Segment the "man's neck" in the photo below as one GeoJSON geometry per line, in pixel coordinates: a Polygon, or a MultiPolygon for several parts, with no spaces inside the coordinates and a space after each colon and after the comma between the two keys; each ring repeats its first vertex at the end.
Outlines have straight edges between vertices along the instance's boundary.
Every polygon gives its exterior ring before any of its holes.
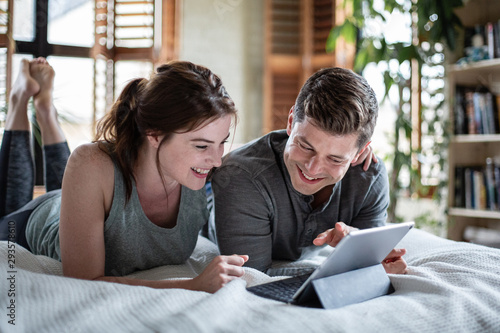
{"type": "Polygon", "coordinates": [[[313,210],[322,205],[329,200],[330,196],[331,196],[334,185],[329,185],[316,192],[313,196],[314,198],[311,204],[313,210]]]}

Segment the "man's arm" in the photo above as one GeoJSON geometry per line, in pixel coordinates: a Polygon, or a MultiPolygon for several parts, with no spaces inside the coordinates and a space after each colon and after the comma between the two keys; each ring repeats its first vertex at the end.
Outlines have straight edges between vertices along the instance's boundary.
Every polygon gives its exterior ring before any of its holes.
{"type": "Polygon", "coordinates": [[[217,240],[221,254],[228,253],[232,254],[236,253],[249,255],[249,260],[245,265],[265,272],[272,264],[272,237],[270,200],[265,198],[264,192],[257,182],[252,181],[248,173],[235,166],[225,166],[217,169],[212,178],[212,186],[214,194],[215,220],[217,240]]]}

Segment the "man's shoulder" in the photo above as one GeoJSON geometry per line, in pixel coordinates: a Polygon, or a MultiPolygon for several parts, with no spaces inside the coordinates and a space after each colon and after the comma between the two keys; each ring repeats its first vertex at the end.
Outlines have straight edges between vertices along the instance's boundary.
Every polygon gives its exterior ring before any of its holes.
{"type": "Polygon", "coordinates": [[[254,175],[259,174],[270,168],[275,167],[281,163],[279,160],[281,156],[288,137],[285,131],[273,131],[238,148],[224,156],[222,164],[216,171],[215,174],[216,174],[224,170],[228,170],[238,168],[254,175]]]}

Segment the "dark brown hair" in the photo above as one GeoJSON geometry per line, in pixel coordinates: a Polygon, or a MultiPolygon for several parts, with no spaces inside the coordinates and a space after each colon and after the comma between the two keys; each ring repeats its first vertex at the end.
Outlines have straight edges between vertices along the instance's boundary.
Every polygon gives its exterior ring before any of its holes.
{"type": "Polygon", "coordinates": [[[302,87],[296,100],[294,111],[294,121],[302,122],[306,116],[312,119],[316,126],[329,133],[336,135],[358,134],[358,140],[357,144],[359,149],[368,143],[373,133],[378,113],[378,104],[374,92],[365,79],[351,70],[335,67],[322,69],[311,76],[302,87]]]}
{"type": "MultiPolygon", "coordinates": [[[[147,134],[165,135],[158,148],[175,133],[188,132],[197,128],[205,122],[215,120],[226,115],[236,116],[236,109],[234,103],[228,94],[219,77],[206,68],[186,61],[174,61],[158,67],[149,80],[141,78],[132,80],[123,90],[111,109],[98,124],[95,140],[99,142],[100,148],[116,160],[125,180],[127,201],[132,191],[133,168],[138,156],[138,151],[147,134]]],[[[162,177],[159,166],[158,149],[156,161],[158,171],[162,177]]]]}

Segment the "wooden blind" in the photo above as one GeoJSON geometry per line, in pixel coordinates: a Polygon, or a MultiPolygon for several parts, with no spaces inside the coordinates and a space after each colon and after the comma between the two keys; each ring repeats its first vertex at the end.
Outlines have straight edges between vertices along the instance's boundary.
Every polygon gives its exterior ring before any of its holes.
{"type": "Polygon", "coordinates": [[[94,119],[111,105],[114,99],[114,80],[115,62],[123,60],[129,60],[148,61],[154,64],[171,60],[177,58],[179,50],[180,0],[161,0],[162,13],[155,15],[155,0],[95,0],[95,43],[92,49],[92,55],[95,60],[94,71],[94,119]],[[155,16],[161,17],[161,43],[161,47],[155,53],[155,16]],[[99,92],[105,90],[105,96],[100,96],[99,92]]]}
{"type": "Polygon", "coordinates": [[[273,0],[272,5],[272,52],[274,54],[287,54],[298,55],[300,52],[300,0],[273,0]]]}
{"type": "Polygon", "coordinates": [[[155,8],[153,0],[143,0],[139,1],[127,0],[115,0],[114,5],[114,44],[116,48],[115,55],[115,60],[122,59],[142,59],[153,60],[154,34],[154,10],[155,8]]]}
{"type": "Polygon", "coordinates": [[[289,110],[293,105],[301,86],[309,76],[321,68],[334,66],[336,62],[335,55],[326,53],[326,41],[336,19],[335,0],[266,0],[265,7],[265,28],[264,97],[264,116],[263,133],[273,130],[285,128],[289,110]]]}
{"type": "Polygon", "coordinates": [[[7,43],[7,35],[9,28],[9,2],[11,1],[5,0],[0,0],[0,45],[5,46],[7,43]]]}
{"type": "Polygon", "coordinates": [[[314,14],[312,25],[313,23],[313,54],[325,54],[326,41],[333,26],[334,18],[334,5],[333,1],[329,0],[313,0],[313,16],[314,14]]]}
{"type": "Polygon", "coordinates": [[[295,99],[300,88],[298,84],[300,81],[299,75],[293,73],[289,74],[283,73],[284,74],[277,73],[272,76],[272,83],[273,97],[271,127],[274,129],[281,129],[286,128],[286,124],[290,108],[294,103],[295,99]]]}
{"type": "Polygon", "coordinates": [[[92,50],[94,59],[99,55],[103,56],[107,58],[114,58],[111,51],[113,48],[113,27],[112,23],[113,11],[113,4],[106,0],[95,0],[95,14],[94,21],[95,29],[94,33],[95,39],[94,45],[92,50]]]}
{"type": "Polygon", "coordinates": [[[94,55],[99,54],[115,61],[122,60],[153,60],[154,38],[154,15],[155,5],[154,0],[95,0],[95,44],[94,55]]]}
{"type": "Polygon", "coordinates": [[[12,74],[12,57],[15,46],[12,36],[13,27],[12,23],[13,11],[13,0],[0,0],[0,46],[5,52],[5,56],[0,61],[1,74],[0,76],[1,80],[0,85],[1,95],[3,95],[2,101],[7,101],[10,93],[12,74]]]}

